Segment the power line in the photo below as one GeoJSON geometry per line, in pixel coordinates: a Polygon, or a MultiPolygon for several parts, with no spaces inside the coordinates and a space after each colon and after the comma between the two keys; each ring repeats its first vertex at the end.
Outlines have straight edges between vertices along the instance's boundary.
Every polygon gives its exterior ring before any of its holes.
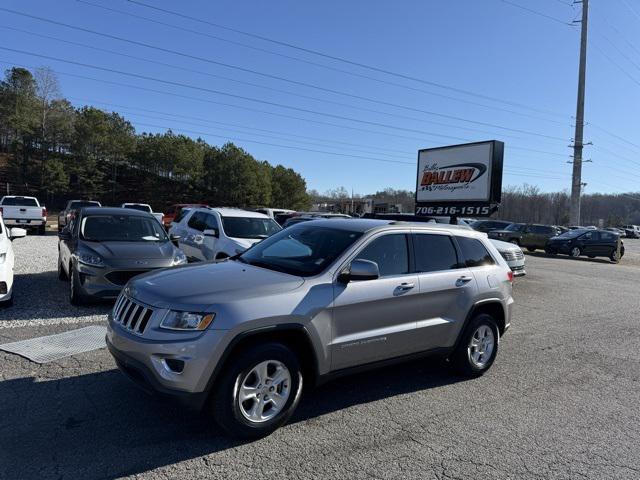
{"type": "MultiPolygon", "coordinates": [[[[532,9],[507,0],[500,0],[504,3],[520,9],[526,11],[530,13],[553,21],[562,24],[566,26],[573,26],[573,24],[571,23],[532,9]]],[[[136,1],[132,3],[137,3],[136,1]]]]}
{"type": "Polygon", "coordinates": [[[635,10],[635,8],[630,5],[627,1],[628,0],[622,0],[622,2],[633,14],[635,16],[639,19],[640,19],[640,14],[639,12],[635,10]]]}
{"type": "Polygon", "coordinates": [[[591,42],[593,47],[610,62],[615,66],[623,73],[632,81],[640,87],[640,82],[634,77],[625,69],[617,62],[610,57],[606,52],[595,43],[591,42]]]}
{"type": "MultiPolygon", "coordinates": [[[[123,87],[155,93],[168,96],[174,98],[182,98],[194,101],[200,103],[207,103],[245,110],[254,112],[323,125],[335,127],[341,130],[345,129],[387,136],[424,142],[425,137],[415,137],[382,131],[366,129],[357,127],[301,117],[272,111],[258,109],[242,105],[238,105],[199,97],[195,97],[174,92],[169,92],[141,86],[73,73],[60,71],[58,69],[57,73],[62,75],[123,87]]],[[[566,158],[568,155],[525,147],[509,145],[510,149],[525,151],[534,153],[566,158]]],[[[447,136],[436,134],[422,133],[427,136],[447,138],[463,142],[471,142],[475,140],[463,137],[447,136]]],[[[16,62],[0,61],[9,65],[16,64],[16,62]]],[[[35,67],[22,64],[21,66],[25,68],[35,68],[35,67]]]]}
{"type": "MultiPolygon", "coordinates": [[[[317,97],[295,93],[290,91],[279,89],[241,80],[175,65],[119,52],[112,50],[94,46],[28,31],[22,29],[0,25],[0,28],[19,32],[64,43],[78,46],[128,58],[179,70],[180,71],[190,72],[212,77],[267,90],[328,104],[332,104],[357,110],[389,116],[406,120],[416,121],[456,129],[460,129],[493,135],[498,135],[494,132],[429,120],[421,119],[368,108],[341,102],[334,101],[317,97]]],[[[564,141],[559,137],[554,137],[550,139],[564,141]]],[[[513,138],[522,138],[517,136],[511,136],[513,138]]],[[[500,135],[509,136],[501,133],[500,135]]],[[[505,129],[507,127],[498,127],[505,129]]]]}
{"type": "MultiPolygon", "coordinates": [[[[131,3],[168,14],[229,31],[250,37],[318,56],[332,60],[337,61],[370,70],[436,87],[468,95],[482,98],[497,102],[534,110],[539,112],[546,113],[539,109],[515,102],[507,101],[502,99],[473,92],[426,80],[405,74],[396,72],[340,57],[286,42],[277,40],[205,20],[200,18],[194,17],[135,0],[127,0],[131,3]]],[[[553,115],[559,115],[554,112],[553,115]]]]}
{"type": "Polygon", "coordinates": [[[82,31],[128,43],[184,57],[250,73],[302,86],[357,99],[392,107],[453,120],[460,121],[467,123],[498,128],[517,133],[521,133],[556,140],[565,141],[560,137],[556,137],[535,132],[529,132],[525,130],[515,129],[499,125],[496,125],[485,122],[474,121],[451,115],[419,109],[414,107],[373,99],[358,95],[327,88],[261,72],[209,59],[148,44],[125,38],[70,25],[36,16],[25,14],[8,9],[0,8],[0,11],[6,11],[31,18],[82,31]]]}
{"type": "MultiPolygon", "coordinates": [[[[97,4],[84,0],[75,0],[89,6],[117,13],[123,15],[198,35],[214,39],[223,42],[262,52],[337,72],[408,90],[451,100],[492,110],[500,111],[529,118],[532,118],[555,124],[564,125],[563,123],[539,116],[500,107],[485,104],[413,87],[395,82],[381,79],[319,63],[297,57],[239,42],[196,30],[191,29],[124,11],[97,4]]],[[[531,107],[527,107],[528,109],[549,115],[566,117],[564,115],[531,107]]]]}
{"type": "MultiPolygon", "coordinates": [[[[14,49],[0,46],[0,49],[13,52],[84,67],[96,70],[114,73],[121,75],[165,84],[200,91],[271,106],[338,119],[398,130],[407,131],[424,134],[433,134],[433,132],[429,132],[372,121],[354,118],[295,106],[226,92],[219,90],[164,79],[160,79],[148,76],[90,64],[36,53],[18,49],[14,49]]],[[[506,127],[497,127],[512,131],[562,141],[562,137],[555,137],[537,133],[516,129],[510,129],[506,127]]],[[[443,137],[448,137],[448,135],[437,134],[443,137]]]]}

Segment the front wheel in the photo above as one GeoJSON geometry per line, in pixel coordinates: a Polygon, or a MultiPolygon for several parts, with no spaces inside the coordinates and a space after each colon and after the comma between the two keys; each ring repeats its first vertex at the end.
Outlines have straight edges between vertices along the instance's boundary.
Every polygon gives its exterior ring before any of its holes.
{"type": "Polygon", "coordinates": [[[457,372],[465,376],[479,376],[485,373],[492,365],[496,357],[498,349],[499,330],[495,321],[489,314],[480,314],[471,320],[469,324],[466,328],[460,340],[459,344],[451,358],[452,364],[457,372]]]}
{"type": "Polygon", "coordinates": [[[574,258],[576,258],[580,256],[581,255],[581,251],[579,247],[573,247],[570,251],[570,256],[574,258]]]}
{"type": "Polygon", "coordinates": [[[70,265],[69,268],[69,275],[70,291],[69,296],[71,305],[79,306],[83,305],[87,303],[87,296],[82,292],[82,288],[80,282],[79,276],[79,272],[70,265]]]}
{"type": "Polygon", "coordinates": [[[617,263],[620,261],[620,256],[617,249],[614,249],[610,255],[610,257],[609,257],[612,262],[617,263]]]}
{"type": "Polygon", "coordinates": [[[230,436],[244,438],[260,438],[268,435],[286,423],[296,408],[302,391],[303,378],[300,364],[295,354],[285,345],[278,343],[269,343],[252,347],[238,355],[233,356],[225,366],[225,372],[215,386],[210,404],[210,410],[217,424],[225,430],[230,436]]]}
{"type": "Polygon", "coordinates": [[[66,281],[68,279],[60,258],[59,258],[57,264],[58,262],[57,269],[58,279],[62,281],[66,281]]]}

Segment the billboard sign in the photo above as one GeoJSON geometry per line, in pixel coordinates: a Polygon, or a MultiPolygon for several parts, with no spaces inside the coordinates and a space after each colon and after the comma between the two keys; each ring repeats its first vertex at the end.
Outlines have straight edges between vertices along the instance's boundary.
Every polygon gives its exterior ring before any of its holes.
{"type": "Polygon", "coordinates": [[[501,199],[504,142],[488,141],[467,144],[420,150],[418,154],[418,164],[416,194],[416,215],[433,216],[487,216],[497,209],[501,199]]]}

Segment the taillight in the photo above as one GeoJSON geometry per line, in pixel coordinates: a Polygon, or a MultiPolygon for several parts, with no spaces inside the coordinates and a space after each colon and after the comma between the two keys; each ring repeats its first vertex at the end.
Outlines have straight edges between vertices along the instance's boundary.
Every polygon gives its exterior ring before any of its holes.
{"type": "Polygon", "coordinates": [[[47,216],[47,211],[46,207],[42,207],[42,215],[45,219],[47,216]]]}
{"type": "Polygon", "coordinates": [[[0,207],[0,216],[4,215],[3,214],[3,209],[4,208],[0,207]]]}
{"type": "Polygon", "coordinates": [[[513,271],[509,270],[507,274],[507,280],[512,283],[514,278],[514,274],[513,271]]]}

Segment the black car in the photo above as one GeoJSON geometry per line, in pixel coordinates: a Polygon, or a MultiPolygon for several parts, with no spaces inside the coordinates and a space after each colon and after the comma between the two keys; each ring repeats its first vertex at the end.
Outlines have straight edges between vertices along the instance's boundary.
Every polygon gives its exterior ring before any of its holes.
{"type": "Polygon", "coordinates": [[[474,230],[482,232],[487,233],[493,230],[497,230],[504,229],[513,223],[512,222],[496,220],[478,220],[470,224],[470,225],[474,230]]]}
{"type": "Polygon", "coordinates": [[[89,207],[81,209],[59,235],[58,254],[58,276],[60,280],[69,280],[69,296],[71,303],[75,305],[82,304],[93,298],[109,299],[117,297],[121,290],[132,277],[155,269],[169,267],[186,263],[187,259],[184,253],[175,247],[162,226],[152,214],[136,210],[120,208],[89,207]]]}
{"type": "Polygon", "coordinates": [[[494,230],[488,233],[489,238],[514,243],[532,252],[538,249],[544,249],[549,239],[562,233],[557,227],[548,225],[532,224],[523,224],[515,223],[502,230],[494,230]]]}
{"type": "Polygon", "coordinates": [[[607,257],[612,261],[617,263],[624,254],[624,244],[619,235],[609,231],[601,230],[572,230],[561,235],[552,238],[546,243],[545,252],[552,255],[559,254],[567,254],[573,257],[586,256],[590,258],[601,257],[607,257]]]}

